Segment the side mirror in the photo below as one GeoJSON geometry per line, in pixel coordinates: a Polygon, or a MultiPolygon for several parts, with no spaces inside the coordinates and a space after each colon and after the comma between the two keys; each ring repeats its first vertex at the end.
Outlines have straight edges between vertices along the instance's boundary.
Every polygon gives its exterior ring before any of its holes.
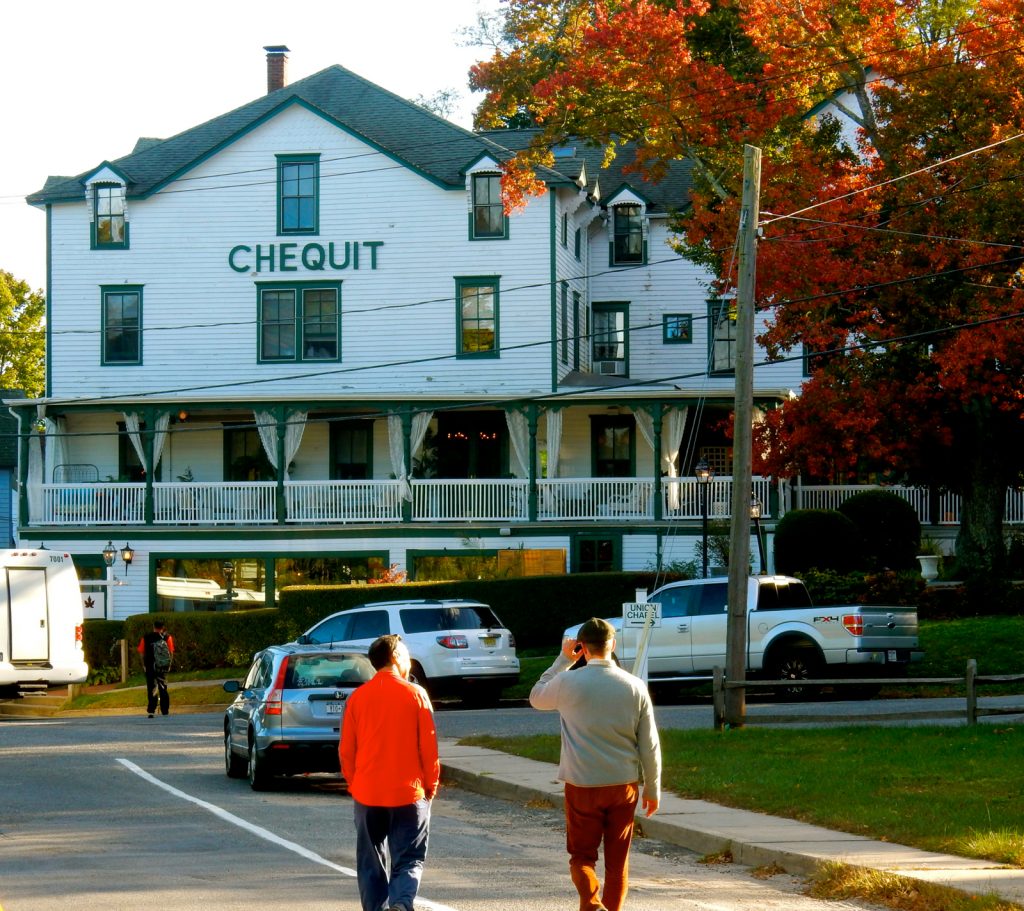
{"type": "Polygon", "coordinates": [[[228,680],[223,683],[223,690],[228,693],[236,693],[240,691],[242,687],[238,680],[228,680]]]}
{"type": "Polygon", "coordinates": [[[296,638],[296,643],[300,645],[306,645],[311,644],[310,639],[305,633],[296,638]]]}

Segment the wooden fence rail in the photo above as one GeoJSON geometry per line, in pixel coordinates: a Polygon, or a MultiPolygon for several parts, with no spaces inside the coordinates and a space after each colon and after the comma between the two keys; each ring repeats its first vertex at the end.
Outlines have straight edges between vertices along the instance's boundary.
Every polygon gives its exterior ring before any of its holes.
{"type": "Polygon", "coordinates": [[[964,685],[966,689],[964,709],[924,709],[917,711],[888,712],[854,715],[820,714],[766,714],[746,715],[741,721],[742,725],[773,724],[830,724],[845,722],[866,722],[954,719],[965,718],[967,725],[976,725],[979,717],[1002,715],[1024,715],[1024,694],[1019,705],[994,707],[978,705],[978,685],[987,684],[1024,683],[1024,674],[1002,675],[978,675],[976,658],[967,660],[965,677],[901,678],[853,678],[780,681],[775,680],[726,681],[723,669],[716,667],[713,672],[713,700],[714,726],[716,730],[723,730],[730,722],[726,717],[725,690],[776,690],[783,686],[786,690],[806,688],[814,689],[826,686],[836,687],[897,686],[964,685]]]}

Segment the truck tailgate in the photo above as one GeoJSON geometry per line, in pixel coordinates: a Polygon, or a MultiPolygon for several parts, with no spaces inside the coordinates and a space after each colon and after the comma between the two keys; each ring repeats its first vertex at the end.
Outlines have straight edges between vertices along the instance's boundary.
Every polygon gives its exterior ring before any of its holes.
{"type": "Polygon", "coordinates": [[[859,643],[862,648],[912,648],[918,645],[918,621],[916,608],[899,606],[863,606],[860,611],[863,618],[863,632],[859,639],[859,643]]]}

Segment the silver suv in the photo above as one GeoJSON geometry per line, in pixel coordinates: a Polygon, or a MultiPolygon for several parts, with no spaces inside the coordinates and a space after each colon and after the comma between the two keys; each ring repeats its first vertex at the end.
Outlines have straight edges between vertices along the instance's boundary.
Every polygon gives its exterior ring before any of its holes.
{"type": "Polygon", "coordinates": [[[477,601],[461,599],[426,599],[367,603],[330,615],[305,632],[295,643],[306,646],[332,645],[365,651],[379,635],[400,634],[413,661],[412,674],[433,696],[456,695],[467,703],[482,705],[493,704],[499,699],[502,688],[518,683],[520,666],[512,633],[504,627],[489,606],[477,601]]]}
{"type": "Polygon", "coordinates": [[[355,689],[374,675],[373,667],[363,652],[304,648],[294,645],[270,646],[257,653],[244,683],[229,680],[222,686],[228,693],[237,693],[235,700],[226,710],[224,720],[224,759],[227,776],[235,778],[247,777],[253,790],[266,790],[275,775],[339,771],[338,745],[346,701],[355,689]]]}

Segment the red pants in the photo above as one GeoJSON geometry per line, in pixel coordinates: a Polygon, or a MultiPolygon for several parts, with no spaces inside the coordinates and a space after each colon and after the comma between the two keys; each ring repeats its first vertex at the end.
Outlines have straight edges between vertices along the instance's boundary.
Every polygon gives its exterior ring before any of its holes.
{"type": "Polygon", "coordinates": [[[564,788],[567,842],[571,878],[580,895],[580,911],[597,911],[602,907],[612,911],[621,911],[628,889],[628,858],[639,794],[638,783],[595,787],[581,787],[566,783],[564,788]],[[604,845],[604,890],[599,900],[600,883],[596,871],[598,851],[603,839],[604,845]]]}

